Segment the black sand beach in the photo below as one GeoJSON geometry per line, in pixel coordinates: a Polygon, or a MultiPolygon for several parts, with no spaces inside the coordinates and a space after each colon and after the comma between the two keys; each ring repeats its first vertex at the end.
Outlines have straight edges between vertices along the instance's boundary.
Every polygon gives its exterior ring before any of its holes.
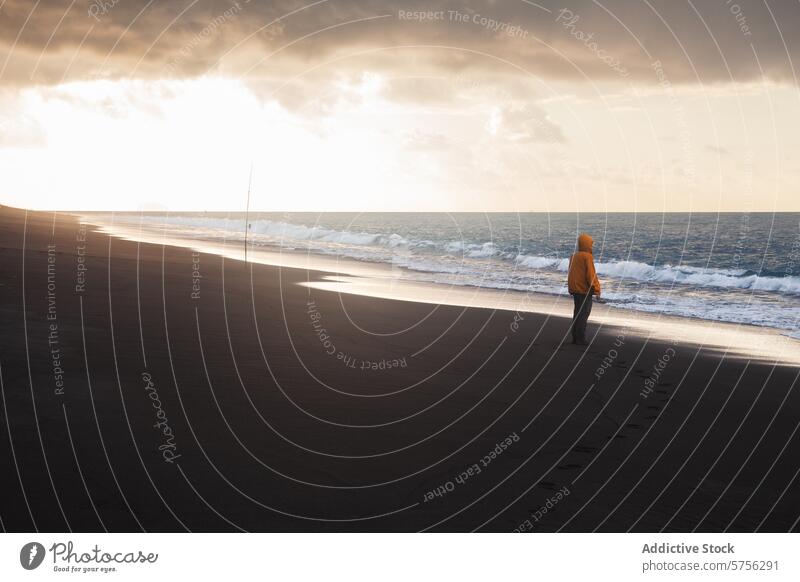
{"type": "Polygon", "coordinates": [[[312,289],[298,283],[321,280],[323,273],[245,263],[187,249],[121,240],[80,225],[76,217],[4,208],[0,210],[0,289],[2,404],[0,439],[0,518],[5,531],[573,531],[797,531],[800,514],[800,396],[797,367],[729,357],[682,342],[647,342],[618,328],[604,326],[587,350],[564,344],[569,320],[545,315],[386,300],[312,289]]]}

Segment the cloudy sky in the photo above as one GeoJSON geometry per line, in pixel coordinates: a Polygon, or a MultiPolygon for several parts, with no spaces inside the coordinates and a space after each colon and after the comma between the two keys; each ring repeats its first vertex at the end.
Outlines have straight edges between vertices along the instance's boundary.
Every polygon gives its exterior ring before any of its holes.
{"type": "Polygon", "coordinates": [[[604,211],[800,211],[800,91],[800,1],[796,0],[495,0],[308,0],[0,0],[0,203],[42,209],[97,209],[242,210],[252,162],[254,208],[259,210],[604,211]]]}

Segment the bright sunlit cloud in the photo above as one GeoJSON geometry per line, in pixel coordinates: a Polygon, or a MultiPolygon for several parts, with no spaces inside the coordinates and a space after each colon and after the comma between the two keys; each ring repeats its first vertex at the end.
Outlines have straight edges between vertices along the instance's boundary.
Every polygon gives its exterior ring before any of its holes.
{"type": "Polygon", "coordinates": [[[800,62],[800,20],[796,3],[737,0],[737,4],[701,3],[690,8],[670,0],[651,0],[645,9],[631,10],[628,0],[610,0],[567,7],[556,1],[498,2],[491,0],[409,0],[400,7],[388,0],[307,3],[194,0],[185,3],[142,0],[94,4],[89,13],[82,3],[4,1],[0,20],[0,171],[3,177],[2,203],[38,208],[105,209],[241,210],[253,164],[253,207],[258,210],[581,211],[659,211],[800,210],[800,170],[795,158],[800,142],[800,97],[795,63],[800,62]]]}
{"type": "Polygon", "coordinates": [[[370,71],[337,80],[299,109],[286,109],[277,97],[260,97],[240,80],[215,76],[181,81],[88,81],[24,90],[13,101],[3,125],[7,135],[0,149],[6,203],[39,208],[128,210],[166,208],[174,210],[237,210],[243,205],[250,164],[254,165],[253,207],[260,210],[505,210],[509,211],[640,210],[718,210],[792,207],[799,176],[789,153],[798,148],[796,91],[776,85],[743,85],[737,90],[701,91],[677,88],[668,92],[629,90],[592,96],[571,82],[548,86],[552,93],[525,102],[460,78],[434,79],[448,99],[431,104],[392,99],[393,79],[370,71]],[[765,121],[760,125],[747,122],[756,116],[765,121]]]}

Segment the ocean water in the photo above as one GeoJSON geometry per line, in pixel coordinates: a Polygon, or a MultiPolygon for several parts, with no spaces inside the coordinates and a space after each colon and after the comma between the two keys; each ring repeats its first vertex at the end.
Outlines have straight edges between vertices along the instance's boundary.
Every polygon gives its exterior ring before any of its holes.
{"type": "MultiPolygon", "coordinates": [[[[460,213],[250,213],[249,245],[307,252],[392,265],[398,277],[449,285],[462,285],[566,295],[566,269],[578,234],[585,231],[595,238],[594,257],[606,301],[619,308],[778,328],[800,339],[800,213],[653,214],[611,213],[564,214],[460,213]]],[[[244,215],[235,213],[115,214],[115,221],[128,220],[155,230],[169,229],[171,235],[238,242],[244,238],[244,215]]]]}

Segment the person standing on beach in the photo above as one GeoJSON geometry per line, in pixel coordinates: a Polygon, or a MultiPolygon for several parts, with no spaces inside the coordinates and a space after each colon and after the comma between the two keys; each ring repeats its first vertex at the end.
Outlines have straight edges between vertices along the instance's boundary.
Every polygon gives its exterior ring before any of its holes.
{"type": "Polygon", "coordinates": [[[593,241],[592,237],[583,232],[578,238],[578,251],[574,253],[570,259],[568,275],[568,289],[574,300],[574,310],[571,328],[573,344],[588,345],[585,336],[587,322],[592,308],[592,295],[596,295],[599,299],[601,292],[600,283],[597,277],[592,253],[593,241]]]}

